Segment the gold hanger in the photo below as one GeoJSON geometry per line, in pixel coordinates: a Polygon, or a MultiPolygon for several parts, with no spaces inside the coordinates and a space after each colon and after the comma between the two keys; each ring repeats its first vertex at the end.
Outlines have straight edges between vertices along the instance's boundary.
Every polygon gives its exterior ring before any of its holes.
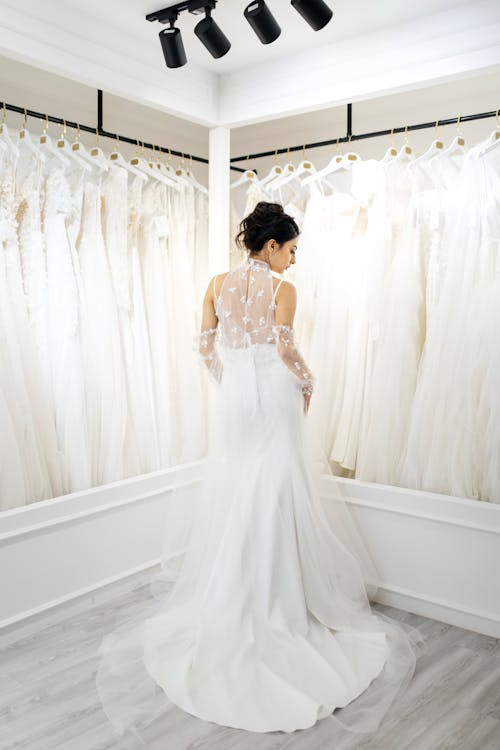
{"type": "Polygon", "coordinates": [[[461,127],[461,116],[458,116],[457,125],[457,130],[458,136],[457,141],[458,145],[462,146],[462,148],[465,144],[465,141],[461,127]]]}
{"type": "Polygon", "coordinates": [[[48,114],[45,114],[45,119],[46,121],[43,132],[39,139],[41,144],[42,144],[46,143],[47,139],[47,131],[49,127],[49,123],[48,114]]]}
{"type": "Polygon", "coordinates": [[[439,120],[436,121],[435,130],[435,136],[436,140],[435,144],[436,148],[441,149],[444,147],[443,141],[437,140],[437,135],[439,124],[439,120]]]}
{"type": "Polygon", "coordinates": [[[139,164],[140,153],[139,148],[140,141],[137,138],[136,141],[135,155],[130,160],[130,165],[135,165],[139,164]]]}
{"type": "Polygon", "coordinates": [[[63,148],[65,144],[66,126],[66,121],[63,117],[63,129],[61,133],[57,142],[57,147],[62,148],[63,148]]]}
{"type": "Polygon", "coordinates": [[[302,155],[303,169],[305,170],[309,170],[312,168],[312,164],[310,161],[306,161],[306,145],[304,144],[302,148],[302,155]]]}
{"type": "Polygon", "coordinates": [[[407,126],[406,124],[404,133],[405,141],[404,152],[407,154],[412,154],[412,148],[409,144],[408,137],[408,124],[407,126]]]}
{"type": "Polygon", "coordinates": [[[394,127],[393,129],[392,127],[390,136],[391,142],[390,150],[389,152],[391,156],[396,156],[398,152],[394,145],[394,127]]]}
{"type": "Polygon", "coordinates": [[[77,123],[77,134],[75,142],[72,145],[72,150],[74,151],[78,151],[80,147],[80,143],[79,142],[81,134],[80,127],[79,123],[77,123]]]}

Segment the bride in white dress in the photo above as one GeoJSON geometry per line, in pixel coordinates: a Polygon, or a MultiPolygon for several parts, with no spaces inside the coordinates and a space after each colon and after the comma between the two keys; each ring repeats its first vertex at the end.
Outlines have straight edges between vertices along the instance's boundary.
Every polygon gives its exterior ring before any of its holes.
{"type": "Polygon", "coordinates": [[[243,223],[239,237],[249,254],[237,267],[210,280],[203,302],[202,330],[195,343],[209,375],[215,401],[202,483],[173,491],[167,505],[162,571],[155,580],[172,584],[140,618],[124,624],[102,640],[96,684],[103,707],[119,735],[130,729],[142,740],[141,730],[177,707],[205,721],[255,732],[292,731],[313,726],[319,719],[333,722],[332,732],[374,733],[412,677],[421,636],[418,630],[371,610],[369,599],[377,590],[376,570],[342,498],[342,490],[324,506],[315,485],[317,446],[307,428],[307,412],[316,381],[294,342],[295,286],[275,276],[295,262],[299,229],[279,204],[260,202],[243,223]]]}

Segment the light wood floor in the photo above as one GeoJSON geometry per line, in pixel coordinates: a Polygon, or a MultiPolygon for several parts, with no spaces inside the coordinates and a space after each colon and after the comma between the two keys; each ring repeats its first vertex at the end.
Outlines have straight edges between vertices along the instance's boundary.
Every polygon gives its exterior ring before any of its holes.
{"type": "MultiPolygon", "coordinates": [[[[333,727],[328,720],[318,722],[314,727],[288,734],[282,732],[254,733],[223,727],[197,719],[175,707],[162,720],[149,727],[146,747],[155,750],[443,750],[500,750],[500,640],[381,605],[375,604],[374,608],[418,627],[425,637],[427,649],[419,658],[412,682],[400,700],[397,718],[382,725],[376,735],[354,742],[333,734],[333,727]]],[[[117,741],[101,708],[95,689],[96,651],[102,637],[124,619],[139,612],[149,594],[143,573],[133,581],[121,584],[23,623],[0,630],[0,750],[134,750],[144,746],[133,734],[117,741]]]]}

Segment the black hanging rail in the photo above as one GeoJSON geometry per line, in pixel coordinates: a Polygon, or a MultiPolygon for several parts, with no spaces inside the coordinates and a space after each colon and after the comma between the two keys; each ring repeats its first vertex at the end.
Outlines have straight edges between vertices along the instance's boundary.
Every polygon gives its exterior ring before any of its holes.
{"type": "MultiPolygon", "coordinates": [[[[99,89],[97,93],[97,127],[90,126],[50,115],[3,102],[0,105],[1,108],[24,115],[28,117],[39,119],[82,131],[134,145],[140,145],[145,148],[151,149],[201,163],[208,164],[208,159],[178,151],[166,147],[140,141],[136,139],[121,135],[108,131],[103,128],[103,92],[99,89]]],[[[236,167],[230,167],[233,171],[243,172],[246,170],[236,167]]]]}
{"type": "Polygon", "coordinates": [[[498,117],[500,110],[486,112],[435,121],[358,134],[352,134],[352,103],[347,104],[347,135],[338,138],[288,147],[284,147],[267,151],[247,154],[242,156],[232,157],[230,160],[231,163],[256,159],[292,152],[307,150],[353,141],[390,135],[397,133],[406,133],[412,131],[437,127],[493,117],[498,117]]]}

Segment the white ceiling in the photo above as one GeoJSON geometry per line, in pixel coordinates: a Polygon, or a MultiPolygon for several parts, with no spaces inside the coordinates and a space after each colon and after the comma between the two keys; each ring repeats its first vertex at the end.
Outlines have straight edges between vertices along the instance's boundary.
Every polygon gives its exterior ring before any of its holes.
{"type": "MultiPolygon", "coordinates": [[[[183,12],[176,23],[181,29],[188,60],[214,73],[226,73],[252,65],[287,57],[306,50],[404,23],[449,9],[472,4],[472,0],[420,0],[416,2],[402,2],[398,0],[355,0],[327,0],[334,13],[333,18],[325,28],[315,33],[294,9],[288,0],[267,0],[268,5],[283,30],[280,37],[270,45],[262,45],[242,15],[250,0],[219,0],[213,16],[233,45],[225,57],[214,60],[193,33],[193,29],[200,17],[183,12]]],[[[164,67],[164,62],[157,34],[164,27],[157,22],[151,23],[145,20],[146,14],[174,4],[171,0],[106,0],[66,0],[59,13],[60,24],[64,25],[64,11],[71,9],[81,15],[83,19],[97,21],[108,30],[110,35],[121,32],[131,39],[135,38],[146,44],[156,44],[158,65],[164,67]]],[[[178,75],[179,71],[171,70],[168,75],[178,75]]]]}
{"type": "Polygon", "coordinates": [[[183,12],[177,23],[182,29],[189,62],[179,69],[167,69],[157,36],[163,25],[145,21],[145,15],[173,3],[169,0],[65,0],[0,0],[0,55],[123,98],[205,126],[237,127],[300,113],[328,108],[500,69],[500,0],[422,0],[404,3],[399,0],[330,0],[335,16],[325,29],[314,33],[287,0],[266,0],[282,27],[282,36],[271,45],[262,45],[242,15],[249,0],[220,0],[213,15],[233,44],[230,52],[220,60],[214,60],[192,32],[199,17],[183,12]]]}

